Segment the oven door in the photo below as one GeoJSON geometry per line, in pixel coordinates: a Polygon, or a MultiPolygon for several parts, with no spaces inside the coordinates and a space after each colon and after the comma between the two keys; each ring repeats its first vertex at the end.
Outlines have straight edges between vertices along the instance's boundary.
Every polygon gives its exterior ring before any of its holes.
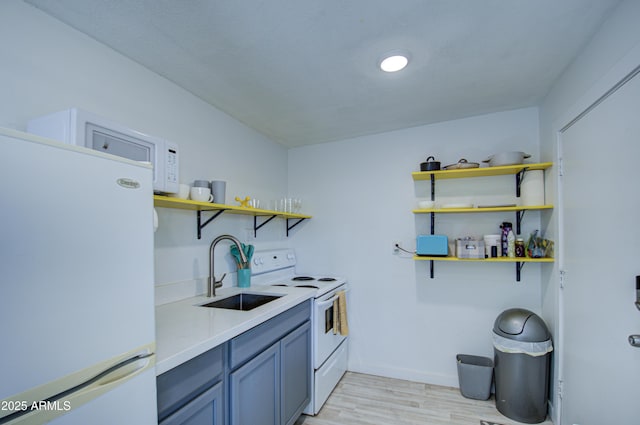
{"type": "Polygon", "coordinates": [[[334,332],[334,302],[337,298],[337,292],[345,289],[347,297],[347,311],[348,309],[348,294],[349,290],[344,285],[335,289],[315,300],[314,305],[314,327],[313,332],[314,344],[313,348],[314,360],[314,369],[319,369],[321,365],[325,362],[336,349],[347,337],[334,332]]]}

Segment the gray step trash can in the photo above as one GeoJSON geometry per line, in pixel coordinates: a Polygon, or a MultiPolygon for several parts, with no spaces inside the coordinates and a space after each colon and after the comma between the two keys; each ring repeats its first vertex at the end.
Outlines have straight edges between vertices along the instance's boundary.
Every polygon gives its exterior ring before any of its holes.
{"type": "Polygon", "coordinates": [[[491,386],[493,378],[493,360],[489,358],[471,355],[459,354],[456,357],[460,392],[464,397],[472,399],[485,400],[489,399],[491,392],[491,386]]]}
{"type": "Polygon", "coordinates": [[[548,398],[550,358],[553,349],[549,330],[541,318],[529,310],[516,308],[506,310],[497,317],[494,324],[493,333],[495,373],[495,392],[496,408],[504,415],[514,420],[525,423],[540,423],[546,419],[548,398]]]}

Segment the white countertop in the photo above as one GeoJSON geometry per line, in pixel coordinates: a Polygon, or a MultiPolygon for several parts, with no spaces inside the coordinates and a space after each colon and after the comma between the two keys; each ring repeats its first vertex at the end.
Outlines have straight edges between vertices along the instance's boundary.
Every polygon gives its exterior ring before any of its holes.
{"type": "Polygon", "coordinates": [[[229,287],[216,289],[216,298],[208,298],[204,296],[190,298],[162,305],[156,306],[156,375],[159,375],[217,346],[314,296],[316,289],[291,287],[253,286],[248,288],[229,287]],[[284,294],[280,298],[248,311],[240,311],[217,308],[199,307],[203,304],[237,294],[242,292],[279,295],[284,294]]]}

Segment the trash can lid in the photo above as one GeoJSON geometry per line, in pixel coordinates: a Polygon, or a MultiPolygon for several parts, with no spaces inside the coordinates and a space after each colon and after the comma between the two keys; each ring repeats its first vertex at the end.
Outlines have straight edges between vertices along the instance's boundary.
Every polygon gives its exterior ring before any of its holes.
{"type": "Polygon", "coordinates": [[[499,315],[495,321],[493,330],[496,334],[509,339],[528,342],[542,342],[550,339],[551,335],[544,321],[537,315],[529,310],[518,308],[506,310],[499,315]]]}

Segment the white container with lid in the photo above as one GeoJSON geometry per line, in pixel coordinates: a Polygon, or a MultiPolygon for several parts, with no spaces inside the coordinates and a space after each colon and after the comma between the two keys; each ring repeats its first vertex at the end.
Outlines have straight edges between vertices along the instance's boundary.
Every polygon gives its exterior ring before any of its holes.
{"type": "Polygon", "coordinates": [[[545,205],[544,176],[544,172],[540,170],[525,171],[521,186],[521,200],[523,206],[534,206],[545,205]]]}
{"type": "Polygon", "coordinates": [[[490,234],[482,236],[484,241],[486,246],[499,246],[501,241],[501,235],[499,234],[490,234]]]}

